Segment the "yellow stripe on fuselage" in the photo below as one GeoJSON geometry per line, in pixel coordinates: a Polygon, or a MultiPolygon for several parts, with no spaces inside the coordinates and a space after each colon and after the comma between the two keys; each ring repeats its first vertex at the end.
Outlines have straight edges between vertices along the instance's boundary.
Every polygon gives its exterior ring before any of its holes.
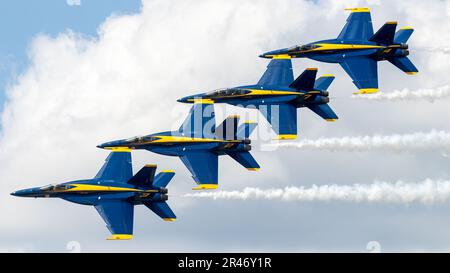
{"type": "Polygon", "coordinates": [[[152,144],[165,143],[200,143],[221,142],[240,142],[238,141],[231,141],[218,139],[208,138],[196,138],[180,136],[168,136],[154,135],[159,139],[150,142],[148,142],[152,144]]]}
{"type": "Polygon", "coordinates": [[[272,58],[275,59],[291,59],[291,56],[287,54],[279,54],[281,55],[276,55],[272,58]]]}
{"type": "Polygon", "coordinates": [[[319,43],[314,45],[320,46],[309,50],[301,51],[302,53],[313,52],[327,51],[340,50],[357,50],[372,49],[376,49],[385,48],[384,46],[372,45],[351,44],[335,44],[321,43],[319,43]]]}
{"type": "MultiPolygon", "coordinates": [[[[216,99],[237,98],[253,96],[274,96],[295,95],[299,95],[304,93],[292,91],[276,90],[272,90],[252,89],[244,89],[250,91],[250,93],[245,94],[241,94],[226,96],[219,96],[208,98],[213,101],[216,99]]],[[[188,99],[189,102],[193,102],[195,100],[193,99],[188,99]]]]}
{"type": "Polygon", "coordinates": [[[105,148],[103,149],[110,150],[113,152],[131,152],[131,149],[127,147],[103,147],[105,148]]]}
{"type": "Polygon", "coordinates": [[[154,192],[159,192],[156,190],[141,190],[132,188],[120,187],[106,186],[102,185],[82,184],[68,184],[75,187],[65,190],[55,191],[57,192],[61,192],[65,193],[74,192],[149,192],[147,193],[154,192]]]}

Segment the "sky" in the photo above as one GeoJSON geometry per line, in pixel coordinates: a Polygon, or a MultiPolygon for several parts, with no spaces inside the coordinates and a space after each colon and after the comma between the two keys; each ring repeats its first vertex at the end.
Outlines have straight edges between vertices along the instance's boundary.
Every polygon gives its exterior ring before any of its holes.
{"type": "Polygon", "coordinates": [[[64,31],[71,30],[87,36],[96,37],[98,26],[108,17],[112,15],[135,13],[140,10],[141,4],[139,0],[119,0],[115,1],[99,0],[90,1],[72,0],[56,0],[34,1],[19,0],[17,1],[2,1],[0,4],[0,32],[5,38],[0,45],[0,84],[1,88],[0,97],[0,104],[3,105],[6,87],[14,83],[18,75],[24,72],[29,64],[28,51],[32,39],[38,34],[43,34],[51,36],[55,36],[64,31]]]}
{"type": "MultiPolygon", "coordinates": [[[[135,172],[144,164],[157,163],[159,169],[174,169],[177,175],[169,185],[169,203],[179,218],[173,223],[165,223],[144,207],[136,208],[133,241],[107,242],[108,231],[95,209],[54,199],[39,200],[13,197],[8,194],[18,189],[93,177],[109,153],[94,146],[107,141],[177,128],[189,110],[189,106],[175,102],[178,98],[223,87],[256,83],[269,61],[257,57],[260,53],[301,43],[336,37],[345,23],[348,7],[370,7],[375,31],[385,22],[395,20],[402,26],[412,26],[416,29],[410,40],[411,58],[421,73],[409,77],[388,63],[379,64],[380,89],[387,94],[402,90],[438,89],[449,84],[446,71],[450,70],[450,55],[440,48],[450,47],[450,1],[323,0],[249,1],[202,0],[86,1],[81,0],[79,5],[69,5],[65,0],[54,0],[32,5],[21,1],[2,5],[0,33],[7,42],[0,45],[1,62],[0,83],[3,88],[0,143],[0,218],[0,252],[69,252],[74,243],[83,252],[109,251],[114,252],[214,252],[221,251],[324,252],[345,251],[368,252],[367,245],[375,241],[385,252],[450,251],[450,202],[402,203],[329,200],[296,201],[256,199],[238,200],[186,197],[194,184],[189,173],[179,159],[136,150],[133,154],[133,165],[135,172]]],[[[258,113],[224,105],[216,105],[217,122],[230,113],[251,115],[259,120],[252,153],[262,167],[259,172],[249,172],[229,158],[221,157],[219,167],[220,189],[230,191],[252,187],[261,189],[334,185],[372,184],[377,181],[418,183],[427,179],[450,181],[449,160],[437,147],[416,149],[378,149],[376,145],[367,149],[267,149],[263,147],[270,131],[266,122],[258,113]]],[[[309,139],[400,135],[450,130],[448,106],[450,101],[445,97],[435,100],[358,100],[350,97],[355,88],[350,79],[338,65],[299,59],[293,61],[295,77],[308,67],[319,67],[319,74],[334,74],[336,79],[330,88],[331,105],[340,118],[336,123],[327,123],[308,110],[299,110],[299,140],[309,139]]]]}

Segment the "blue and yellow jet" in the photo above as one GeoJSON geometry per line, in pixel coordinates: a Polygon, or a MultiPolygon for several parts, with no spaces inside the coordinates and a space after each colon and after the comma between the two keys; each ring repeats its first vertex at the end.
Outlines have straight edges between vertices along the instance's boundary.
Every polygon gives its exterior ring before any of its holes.
{"type": "Polygon", "coordinates": [[[239,163],[249,170],[255,171],[261,168],[250,153],[251,148],[249,136],[256,126],[256,123],[249,121],[244,122],[238,128],[239,116],[231,116],[227,118],[216,128],[213,100],[200,100],[195,101],[193,106],[190,111],[188,116],[178,131],[170,131],[108,142],[97,146],[104,149],[142,149],[163,155],[179,157],[191,173],[194,180],[198,185],[194,190],[215,189],[218,187],[218,156],[223,155],[229,155],[239,163]]]}
{"type": "Polygon", "coordinates": [[[129,149],[115,149],[108,157],[103,166],[98,173],[93,179],[73,181],[59,184],[20,190],[10,194],[21,197],[41,197],[58,198],[78,204],[94,206],[105,222],[112,235],[107,240],[128,240],[133,238],[133,224],[134,206],[143,204],[159,216],[166,221],[175,221],[176,217],[166,202],[168,198],[166,186],[174,176],[174,172],[170,170],[165,170],[161,172],[155,177],[156,165],[146,165],[137,173],[133,177],[131,159],[131,154],[129,149]]]}
{"type": "Polygon", "coordinates": [[[329,94],[327,90],[334,79],[333,75],[324,75],[316,80],[317,68],[307,68],[295,81],[293,75],[291,57],[275,56],[268,65],[267,69],[257,84],[221,89],[206,93],[197,94],[179,99],[178,102],[191,103],[199,99],[207,99],[217,103],[226,103],[237,106],[259,109],[271,125],[273,129],[278,136],[277,139],[295,139],[297,136],[297,108],[307,107],[324,119],[328,121],[336,121],[338,118],[328,104],[329,100],[329,94]]]}
{"type": "Polygon", "coordinates": [[[397,22],[387,22],[374,34],[370,12],[369,8],[351,8],[351,12],[346,24],[337,39],[325,40],[315,42],[303,45],[298,45],[288,48],[268,52],[259,56],[267,59],[282,56],[296,58],[308,58],[322,62],[333,63],[339,63],[351,78],[359,90],[356,94],[374,93],[378,91],[378,81],[377,62],[387,60],[401,70],[410,75],[416,74],[418,70],[408,58],[409,53],[407,41],[413,32],[412,27],[405,27],[396,32],[397,22]]]}

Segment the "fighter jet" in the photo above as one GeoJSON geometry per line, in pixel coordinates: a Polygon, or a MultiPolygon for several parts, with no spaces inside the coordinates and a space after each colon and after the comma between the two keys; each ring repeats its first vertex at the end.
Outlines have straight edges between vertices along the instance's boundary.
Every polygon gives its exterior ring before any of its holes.
{"type": "Polygon", "coordinates": [[[246,121],[238,127],[239,116],[229,116],[216,129],[215,122],[214,106],[212,100],[196,100],[186,119],[177,131],[170,131],[108,142],[97,146],[98,148],[109,149],[125,148],[130,149],[142,149],[163,155],[179,157],[191,173],[194,181],[199,185],[192,190],[214,189],[218,188],[218,156],[223,155],[229,155],[248,170],[254,171],[259,170],[260,166],[258,164],[249,152],[251,148],[249,136],[256,126],[256,122],[246,121]]]}
{"type": "Polygon", "coordinates": [[[415,74],[419,71],[408,58],[409,53],[407,42],[413,32],[412,27],[405,27],[396,32],[397,22],[394,21],[385,23],[374,35],[370,11],[369,8],[351,8],[351,13],[347,20],[347,22],[337,39],[325,40],[315,42],[303,45],[296,45],[291,47],[263,53],[260,57],[267,58],[272,58],[280,56],[285,56],[295,58],[308,58],[322,62],[333,63],[339,63],[351,78],[359,90],[356,94],[362,94],[378,92],[378,81],[377,62],[387,60],[395,66],[406,73],[411,75],[415,74]]]}
{"type": "Polygon", "coordinates": [[[130,150],[121,148],[122,149],[114,149],[107,158],[105,163],[97,174],[93,179],[81,180],[21,190],[11,193],[11,195],[22,197],[35,197],[60,198],[67,201],[79,204],[94,206],[107,225],[107,227],[112,234],[107,240],[130,240],[133,236],[133,222],[134,206],[142,204],[144,205],[166,221],[175,221],[176,217],[166,202],[168,198],[166,186],[174,176],[173,170],[166,170],[162,171],[155,177],[156,165],[146,165],[138,172],[133,177],[130,150]]]}
{"type": "Polygon", "coordinates": [[[207,99],[219,103],[227,103],[236,106],[259,109],[271,125],[273,129],[278,136],[277,139],[295,139],[297,136],[297,108],[307,107],[314,112],[327,121],[336,121],[338,118],[328,104],[329,100],[329,94],[327,90],[334,79],[334,76],[329,74],[321,76],[316,82],[317,68],[308,68],[294,81],[290,57],[282,57],[276,56],[270,62],[264,74],[256,85],[250,85],[221,89],[206,93],[197,94],[179,99],[178,102],[191,103],[199,99],[207,99]]]}

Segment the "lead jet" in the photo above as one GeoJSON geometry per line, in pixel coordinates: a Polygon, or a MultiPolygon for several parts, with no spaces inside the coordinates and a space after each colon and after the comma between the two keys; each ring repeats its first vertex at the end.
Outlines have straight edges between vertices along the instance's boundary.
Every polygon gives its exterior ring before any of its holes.
{"type": "Polygon", "coordinates": [[[216,129],[215,122],[214,106],[211,100],[196,100],[189,113],[188,117],[177,131],[170,131],[108,142],[97,146],[98,148],[109,149],[142,149],[163,155],[179,157],[191,173],[194,181],[199,185],[192,190],[214,189],[218,188],[218,156],[224,155],[228,155],[249,170],[254,171],[259,170],[260,167],[250,153],[251,148],[249,136],[256,126],[256,123],[249,121],[244,122],[238,128],[239,116],[228,116],[216,129]]]}
{"type": "Polygon", "coordinates": [[[329,100],[329,93],[327,90],[335,77],[329,74],[321,76],[316,82],[317,68],[307,68],[295,81],[293,75],[291,57],[280,57],[276,56],[269,64],[265,72],[257,84],[241,86],[216,90],[211,92],[198,94],[182,98],[177,101],[187,103],[192,103],[199,99],[207,99],[217,103],[227,103],[236,106],[259,109],[271,125],[279,140],[294,139],[297,137],[297,108],[308,108],[327,121],[336,121],[338,118],[328,104],[329,100]]]}
{"type": "Polygon", "coordinates": [[[101,169],[93,179],[81,180],[74,181],[58,184],[21,190],[11,193],[11,195],[21,197],[35,197],[60,198],[67,201],[79,204],[94,206],[105,222],[112,235],[107,240],[128,240],[133,238],[133,225],[134,205],[144,205],[166,221],[175,221],[176,217],[166,202],[168,198],[166,186],[174,176],[174,172],[170,170],[161,171],[155,178],[156,165],[146,165],[138,172],[133,177],[131,159],[131,154],[129,149],[115,149],[110,154],[101,169]]]}
{"type": "Polygon", "coordinates": [[[319,41],[302,45],[298,45],[264,53],[259,57],[268,58],[272,58],[280,56],[286,56],[294,58],[308,58],[322,62],[333,63],[339,63],[346,72],[352,79],[359,91],[354,94],[362,94],[378,92],[378,81],[377,62],[386,60],[407,74],[411,75],[416,74],[418,70],[407,56],[409,55],[408,46],[407,42],[413,32],[412,27],[405,27],[396,32],[397,22],[386,22],[374,35],[370,11],[368,8],[351,8],[351,13],[344,28],[336,39],[326,40],[319,41]]]}

